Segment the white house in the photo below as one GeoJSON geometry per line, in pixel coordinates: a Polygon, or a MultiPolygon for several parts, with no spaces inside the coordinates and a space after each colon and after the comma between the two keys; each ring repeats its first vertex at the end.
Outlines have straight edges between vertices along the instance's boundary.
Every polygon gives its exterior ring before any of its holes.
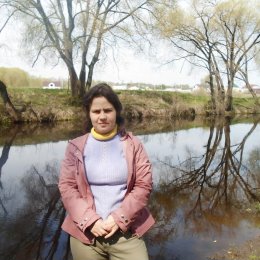
{"type": "Polygon", "coordinates": [[[62,88],[61,85],[60,81],[46,81],[44,82],[43,83],[43,89],[60,89],[62,88]]]}

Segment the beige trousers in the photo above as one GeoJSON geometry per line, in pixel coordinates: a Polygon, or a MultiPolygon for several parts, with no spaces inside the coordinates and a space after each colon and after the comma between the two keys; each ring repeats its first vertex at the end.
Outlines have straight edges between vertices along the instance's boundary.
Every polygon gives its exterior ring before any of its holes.
{"type": "Polygon", "coordinates": [[[96,238],[94,245],[88,245],[84,244],[78,240],[71,236],[70,239],[70,243],[73,260],[136,260],[149,260],[147,249],[145,243],[142,238],[137,238],[139,237],[133,236],[127,232],[124,235],[120,232],[116,232],[112,237],[107,239],[101,238],[96,238]]]}

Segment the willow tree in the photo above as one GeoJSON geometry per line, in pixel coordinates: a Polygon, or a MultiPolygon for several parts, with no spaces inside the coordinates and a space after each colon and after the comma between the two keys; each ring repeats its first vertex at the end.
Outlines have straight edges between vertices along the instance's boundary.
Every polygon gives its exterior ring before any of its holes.
{"type": "Polygon", "coordinates": [[[244,75],[248,73],[247,66],[254,58],[259,49],[260,29],[260,20],[258,16],[259,5],[257,1],[233,0],[220,1],[208,0],[205,1],[195,0],[190,2],[190,6],[185,8],[180,8],[173,10],[162,9],[158,10],[155,24],[155,28],[164,39],[171,44],[175,51],[173,61],[176,59],[183,59],[187,60],[192,64],[207,70],[209,74],[209,84],[211,93],[212,109],[216,114],[222,114],[231,112],[233,108],[233,89],[235,79],[243,75],[243,79],[249,79],[244,75]]]}
{"type": "Polygon", "coordinates": [[[260,21],[259,14],[260,6],[259,1],[253,0],[248,1],[228,0],[230,1],[225,1],[216,6],[216,23],[217,23],[220,35],[219,45],[215,48],[220,58],[219,62],[224,69],[222,72],[226,77],[227,85],[225,105],[225,110],[230,112],[233,108],[232,105],[234,81],[237,78],[241,78],[242,74],[242,79],[253,95],[256,98],[249,83],[250,75],[248,69],[248,67],[254,59],[259,51],[260,43],[260,21]]]}
{"type": "Polygon", "coordinates": [[[82,96],[91,85],[94,69],[96,64],[100,59],[105,48],[115,46],[118,39],[126,39],[131,34],[131,30],[139,24],[144,22],[142,17],[148,11],[152,0],[99,0],[95,1],[87,0],[17,0],[1,0],[0,2],[4,2],[15,9],[19,11],[21,21],[23,21],[26,28],[23,33],[25,46],[33,56],[35,63],[41,57],[58,61],[61,59],[65,64],[68,70],[70,81],[72,96],[82,96]]]}

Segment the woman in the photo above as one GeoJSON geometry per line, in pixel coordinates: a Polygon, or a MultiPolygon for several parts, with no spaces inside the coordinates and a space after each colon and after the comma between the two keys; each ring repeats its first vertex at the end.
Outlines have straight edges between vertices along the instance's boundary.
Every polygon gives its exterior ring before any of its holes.
{"type": "Polygon", "coordinates": [[[65,157],[62,163],[59,184],[62,201],[67,212],[67,215],[62,226],[63,230],[70,234],[70,242],[73,260],[131,260],[135,259],[142,260],[148,260],[147,250],[142,235],[154,225],[154,220],[146,206],[152,189],[152,180],[151,165],[143,146],[137,137],[125,131],[121,114],[122,106],[118,97],[109,85],[102,83],[91,88],[85,99],[85,104],[87,115],[87,134],[70,141],[67,147],[65,157]]]}

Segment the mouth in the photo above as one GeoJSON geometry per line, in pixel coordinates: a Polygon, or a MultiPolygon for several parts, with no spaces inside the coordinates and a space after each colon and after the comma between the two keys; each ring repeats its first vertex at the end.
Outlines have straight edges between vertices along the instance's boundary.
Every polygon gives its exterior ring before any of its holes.
{"type": "Polygon", "coordinates": [[[100,123],[99,125],[102,127],[104,127],[108,125],[107,123],[100,123]]]}

